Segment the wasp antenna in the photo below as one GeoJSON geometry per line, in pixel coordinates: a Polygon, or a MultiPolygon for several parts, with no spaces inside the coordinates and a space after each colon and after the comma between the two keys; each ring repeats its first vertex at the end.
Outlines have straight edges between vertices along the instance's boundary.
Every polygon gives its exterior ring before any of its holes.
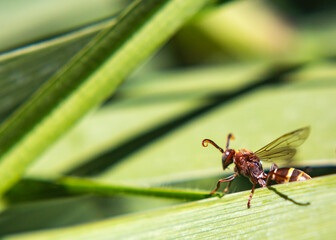
{"type": "Polygon", "coordinates": [[[208,145],[209,142],[211,144],[216,148],[222,153],[224,153],[224,150],[211,140],[209,139],[204,139],[202,142],[202,146],[205,147],[209,146],[208,145]]]}
{"type": "Polygon", "coordinates": [[[226,149],[228,149],[230,140],[234,140],[236,138],[232,135],[234,134],[229,133],[231,134],[228,134],[227,140],[226,149]]]}

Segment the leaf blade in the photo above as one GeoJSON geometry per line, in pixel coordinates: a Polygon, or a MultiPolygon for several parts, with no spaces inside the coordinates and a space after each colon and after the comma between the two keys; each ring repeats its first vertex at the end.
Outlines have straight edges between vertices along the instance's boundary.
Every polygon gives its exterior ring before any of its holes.
{"type": "Polygon", "coordinates": [[[22,175],[29,164],[46,148],[75,122],[92,108],[101,102],[114,91],[127,74],[175,32],[177,28],[205,5],[209,0],[187,1],[176,0],[170,1],[149,1],[136,2],[125,14],[120,17],[120,21],[115,26],[100,33],[94,41],[68,64],[53,78],[25,105],[3,124],[0,130],[0,152],[2,156],[0,164],[0,194],[12,186],[22,175]],[[99,64],[103,64],[99,70],[95,71],[99,64]],[[111,41],[117,41],[109,47],[111,41]],[[95,46],[98,41],[102,45],[95,46]],[[88,80],[84,80],[89,76],[88,80]]]}
{"type": "Polygon", "coordinates": [[[317,236],[324,239],[331,238],[335,234],[333,214],[336,210],[336,201],[328,201],[335,197],[336,177],[334,175],[314,179],[307,181],[274,186],[277,190],[300,202],[310,202],[310,206],[299,206],[283,199],[267,188],[257,189],[254,196],[251,209],[246,208],[249,191],[226,195],[223,199],[213,198],[147,212],[119,217],[103,221],[66,228],[11,236],[4,239],[44,239],[51,236],[55,239],[83,239],[84,237],[97,238],[113,237],[119,239],[136,237],[138,239],[147,239],[153,237],[161,237],[167,239],[173,239],[180,237],[197,239],[230,237],[235,238],[248,237],[252,239],[259,239],[266,236],[276,236],[280,238],[295,236],[303,239],[308,236],[317,236]]]}

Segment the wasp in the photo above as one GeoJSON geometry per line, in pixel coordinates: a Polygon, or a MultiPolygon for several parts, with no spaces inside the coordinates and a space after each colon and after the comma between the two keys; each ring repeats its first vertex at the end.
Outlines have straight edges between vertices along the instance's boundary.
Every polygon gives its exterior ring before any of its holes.
{"type": "Polygon", "coordinates": [[[300,181],[311,179],[309,175],[302,171],[294,168],[279,168],[274,162],[278,160],[288,160],[292,159],[296,152],[296,147],[300,146],[307,138],[310,132],[310,127],[305,127],[283,135],[255,152],[245,149],[234,150],[229,148],[229,142],[235,138],[230,132],[227,137],[227,141],[225,150],[218,146],[216,143],[209,139],[205,139],[201,142],[203,147],[207,147],[209,143],[219,150],[222,154],[222,166],[224,171],[230,164],[234,163],[234,174],[224,179],[219,180],[215,189],[209,194],[212,195],[219,189],[221,183],[225,182],[229,182],[224,191],[225,194],[228,190],[232,182],[238,175],[242,175],[248,177],[253,186],[246,206],[250,209],[251,201],[256,185],[263,187],[270,186],[273,180],[278,183],[282,183],[300,181]],[[262,166],[262,161],[266,161],[273,162],[269,173],[265,173],[262,166]]]}

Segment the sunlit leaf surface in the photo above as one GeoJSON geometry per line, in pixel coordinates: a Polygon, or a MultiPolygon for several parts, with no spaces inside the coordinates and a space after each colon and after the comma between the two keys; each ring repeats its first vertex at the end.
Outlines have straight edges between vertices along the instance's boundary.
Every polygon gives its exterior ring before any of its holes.
{"type": "MultiPolygon", "coordinates": [[[[75,0],[53,2],[40,0],[35,3],[13,0],[0,6],[3,37],[0,41],[0,49],[6,49],[10,46],[22,46],[0,54],[0,180],[0,191],[4,194],[0,201],[0,235],[2,239],[266,239],[335,239],[335,210],[336,134],[334,106],[336,102],[335,23],[334,5],[320,6],[316,3],[305,4],[258,1],[164,0],[111,1],[99,0],[94,6],[75,0]],[[311,134],[300,147],[292,162],[279,162],[280,166],[288,165],[305,171],[314,178],[305,182],[287,184],[256,190],[251,209],[245,208],[252,184],[244,177],[236,177],[228,193],[222,198],[208,196],[218,179],[232,175],[233,166],[223,172],[221,164],[221,156],[216,148],[202,148],[201,141],[205,138],[213,139],[221,147],[225,146],[227,133],[233,133],[236,139],[229,143],[232,149],[246,148],[255,151],[286,133],[305,126],[311,126],[311,134]],[[112,40],[102,47],[97,43],[87,43],[101,35],[112,28],[112,40]],[[69,69],[56,77],[51,76],[64,67],[69,69]],[[77,61],[73,66],[67,62],[77,54],[77,61]],[[102,11],[95,12],[102,4],[109,5],[102,11]],[[33,6],[40,6],[38,14],[33,6]]],[[[271,164],[263,163],[264,169],[268,171],[271,164]]]]}
{"type": "Polygon", "coordinates": [[[90,238],[109,239],[113,238],[120,239],[127,239],[131,238],[142,239],[156,238],[161,239],[174,239],[178,238],[191,239],[208,239],[239,238],[258,239],[273,235],[278,239],[290,238],[295,234],[300,233],[299,239],[306,239],[311,238],[332,239],[336,232],[333,226],[336,206],[335,201],[329,201],[336,197],[336,176],[330,176],[299,183],[286,184],[277,186],[272,190],[266,188],[255,191],[255,195],[252,201],[252,207],[247,209],[246,204],[249,191],[228,195],[220,199],[214,198],[175,206],[153,211],[136,214],[89,224],[42,232],[31,233],[9,237],[4,239],[45,239],[51,237],[55,239],[79,239],[90,238]],[[288,196],[290,200],[286,200],[274,192],[276,191],[288,196]],[[308,206],[297,205],[309,202],[308,206]],[[291,200],[296,201],[295,205],[291,200]]]}

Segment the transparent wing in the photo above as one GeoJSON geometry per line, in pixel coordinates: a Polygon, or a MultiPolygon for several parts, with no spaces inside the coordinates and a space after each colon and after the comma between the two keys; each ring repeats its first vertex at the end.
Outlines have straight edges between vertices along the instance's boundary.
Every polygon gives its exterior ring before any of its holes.
{"type": "Polygon", "coordinates": [[[293,157],[296,153],[296,148],[284,147],[282,148],[276,148],[266,152],[266,151],[259,153],[255,153],[259,158],[260,160],[265,161],[275,162],[281,160],[289,160],[293,158],[293,157]]]}
{"type": "Polygon", "coordinates": [[[295,148],[299,146],[306,140],[309,135],[310,131],[310,127],[305,127],[286,134],[273,141],[262,148],[256,151],[255,153],[261,160],[266,161],[288,160],[292,158],[295,154],[296,153],[296,149],[295,148]]]}

